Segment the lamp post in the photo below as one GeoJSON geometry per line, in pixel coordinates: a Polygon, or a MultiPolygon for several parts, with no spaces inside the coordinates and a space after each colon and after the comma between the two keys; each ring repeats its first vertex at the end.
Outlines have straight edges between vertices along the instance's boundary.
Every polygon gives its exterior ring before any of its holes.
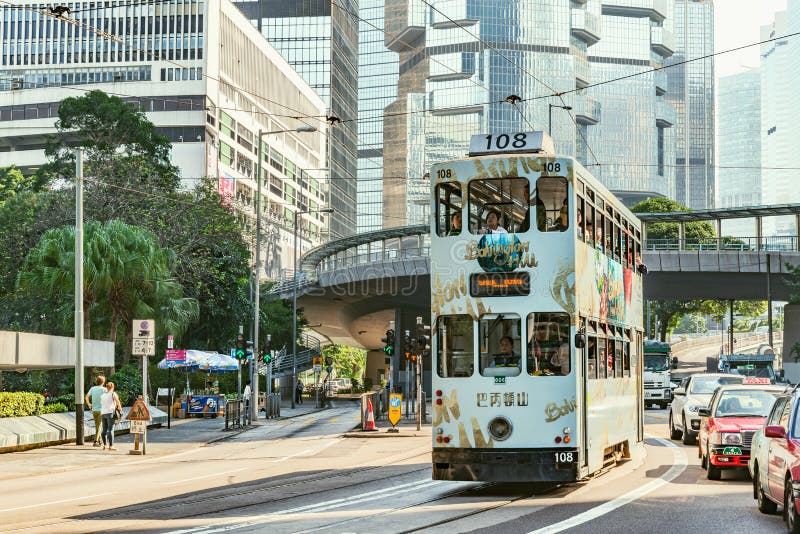
{"type": "Polygon", "coordinates": [[[255,208],[256,212],[255,274],[254,309],[254,333],[253,344],[254,348],[253,361],[250,370],[252,388],[251,389],[252,399],[250,399],[251,420],[255,421],[258,416],[259,381],[257,372],[254,371],[258,365],[259,349],[260,292],[260,265],[261,261],[260,254],[261,228],[261,189],[262,139],[265,135],[296,132],[301,133],[318,131],[316,127],[310,126],[302,126],[295,129],[264,132],[259,129],[257,143],[257,170],[256,177],[257,187],[255,208]]]}
{"type": "Polygon", "coordinates": [[[297,360],[296,356],[297,348],[297,244],[298,216],[302,214],[313,213],[334,213],[334,208],[323,208],[318,210],[311,210],[305,211],[299,210],[294,212],[293,221],[293,273],[292,296],[292,372],[291,406],[294,410],[295,404],[297,381],[297,360]]]}
{"type": "Polygon", "coordinates": [[[562,105],[548,104],[548,135],[552,137],[552,110],[554,107],[566,110],[570,110],[573,108],[570,106],[562,105]]]}

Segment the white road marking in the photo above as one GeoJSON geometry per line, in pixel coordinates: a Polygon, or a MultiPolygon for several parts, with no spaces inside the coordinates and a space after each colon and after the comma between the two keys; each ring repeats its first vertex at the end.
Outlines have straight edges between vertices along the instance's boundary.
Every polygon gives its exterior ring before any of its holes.
{"type": "Polygon", "coordinates": [[[238,468],[240,469],[231,470],[223,472],[199,476],[175,481],[165,482],[164,485],[171,485],[180,484],[186,482],[198,480],[207,478],[218,477],[226,475],[245,470],[245,468],[238,468]]]}
{"type": "Polygon", "coordinates": [[[350,497],[331,500],[280,511],[268,514],[259,519],[232,525],[209,525],[169,532],[168,534],[212,534],[259,526],[276,520],[280,516],[304,512],[309,513],[320,512],[384,498],[397,494],[422,489],[431,486],[442,484],[444,481],[434,481],[426,479],[394,486],[380,490],[350,497]]]}
{"type": "Polygon", "coordinates": [[[57,504],[87,499],[109,495],[111,495],[114,493],[109,492],[105,493],[67,499],[56,501],[51,501],[35,504],[0,510],[0,513],[13,511],[57,504]]]}
{"type": "Polygon", "coordinates": [[[688,460],[684,450],[671,441],[664,438],[652,437],[663,445],[673,448],[673,466],[659,478],[603,504],[588,510],[569,519],[533,531],[527,534],[554,534],[591,521],[611,512],[652,492],[667,484],[684,472],[688,464],[688,460]]]}

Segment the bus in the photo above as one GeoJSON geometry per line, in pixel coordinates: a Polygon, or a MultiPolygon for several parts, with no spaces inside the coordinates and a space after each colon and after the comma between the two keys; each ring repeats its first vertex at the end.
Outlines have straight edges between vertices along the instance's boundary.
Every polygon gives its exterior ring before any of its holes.
{"type": "Polygon", "coordinates": [[[573,157],[554,154],[552,141],[543,131],[472,136],[467,158],[435,164],[431,169],[431,257],[432,447],[432,479],[440,480],[519,482],[563,482],[579,480],[629,456],[643,439],[642,343],[643,335],[642,306],[641,224],[639,220],[573,157]]]}

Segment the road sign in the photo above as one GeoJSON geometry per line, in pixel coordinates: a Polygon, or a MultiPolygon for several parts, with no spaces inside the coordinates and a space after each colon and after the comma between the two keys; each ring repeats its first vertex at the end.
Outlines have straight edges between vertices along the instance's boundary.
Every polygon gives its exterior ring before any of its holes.
{"type": "Polygon", "coordinates": [[[167,337],[167,348],[169,349],[173,349],[174,347],[174,336],[171,334],[170,333],[167,337]]]}
{"type": "Polygon", "coordinates": [[[313,371],[316,373],[321,373],[322,371],[322,365],[314,365],[313,367],[313,371]]]}
{"type": "Polygon", "coordinates": [[[125,418],[131,421],[148,421],[152,420],[152,418],[147,407],[141,398],[138,398],[134,403],[131,409],[125,418]]]}
{"type": "Polygon", "coordinates": [[[329,365],[326,369],[328,374],[332,373],[332,369],[334,369],[330,366],[329,365]]]}
{"type": "Polygon", "coordinates": [[[132,354],[136,355],[155,356],[155,321],[151,319],[134,319],[132,325],[133,341],[132,354]]]}
{"type": "Polygon", "coordinates": [[[130,423],[130,434],[145,434],[147,426],[147,421],[133,420],[130,423]]]}
{"type": "Polygon", "coordinates": [[[186,358],[186,350],[181,349],[173,350],[166,350],[166,360],[169,362],[184,363],[186,358]]]}
{"type": "Polygon", "coordinates": [[[313,360],[313,365],[315,366],[319,366],[321,367],[323,362],[321,357],[314,357],[313,360]]]}
{"type": "Polygon", "coordinates": [[[391,424],[394,426],[400,421],[401,417],[402,398],[402,394],[392,393],[390,396],[389,401],[388,418],[391,424]]]}

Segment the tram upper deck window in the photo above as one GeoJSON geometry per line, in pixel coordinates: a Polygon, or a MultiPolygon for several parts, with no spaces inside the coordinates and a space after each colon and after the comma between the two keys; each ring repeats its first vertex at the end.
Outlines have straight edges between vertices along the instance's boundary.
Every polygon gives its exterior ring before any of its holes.
{"type": "Polygon", "coordinates": [[[439,376],[444,378],[451,377],[468,377],[473,375],[475,365],[473,338],[474,322],[471,316],[467,315],[440,316],[437,323],[437,371],[439,376]]]}
{"type": "Polygon", "coordinates": [[[567,180],[562,177],[540,177],[536,183],[536,212],[537,228],[541,231],[566,231],[569,226],[568,195],[567,180]]]}
{"type": "Polygon", "coordinates": [[[469,229],[472,234],[527,232],[529,228],[529,184],[526,178],[501,178],[495,179],[472,180],[469,184],[469,229]]]}
{"type": "Polygon", "coordinates": [[[520,317],[516,314],[486,314],[481,317],[479,325],[480,362],[480,371],[482,376],[498,377],[517,376],[521,371],[520,332],[520,317]]]}
{"type": "Polygon", "coordinates": [[[532,375],[564,376],[570,373],[571,363],[569,338],[570,324],[569,314],[564,313],[530,313],[527,320],[528,355],[527,360],[527,372],[532,375]]]}
{"type": "Polygon", "coordinates": [[[460,235],[462,226],[462,193],[461,184],[457,182],[449,182],[437,185],[437,233],[440,237],[456,235],[460,235]]]}

